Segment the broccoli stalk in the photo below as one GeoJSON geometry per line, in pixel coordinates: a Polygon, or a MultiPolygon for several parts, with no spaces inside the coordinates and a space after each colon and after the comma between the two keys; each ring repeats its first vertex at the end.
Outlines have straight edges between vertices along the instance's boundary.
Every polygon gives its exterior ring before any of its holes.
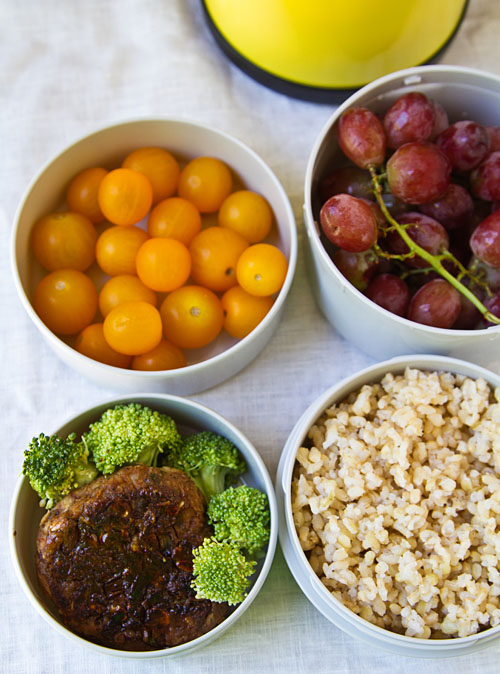
{"type": "Polygon", "coordinates": [[[250,577],[253,573],[256,562],[247,560],[236,544],[226,541],[218,541],[214,538],[206,538],[202,545],[193,550],[193,570],[194,578],[191,585],[196,592],[196,597],[200,599],[208,599],[215,602],[226,602],[231,605],[239,604],[245,599],[250,582],[250,577]]]}
{"type": "Polygon", "coordinates": [[[203,431],[185,438],[183,444],[166,453],[163,459],[163,464],[176,468],[185,472],[190,476],[200,489],[208,502],[212,496],[223,491],[228,484],[236,480],[246,469],[246,465],[237,448],[229,439],[210,431],[203,431]]]}
{"type": "Polygon", "coordinates": [[[214,537],[220,541],[228,540],[243,548],[251,555],[255,554],[268,542],[270,533],[269,525],[270,521],[268,502],[266,494],[253,487],[242,485],[235,488],[231,487],[220,493],[213,496],[209,502],[207,512],[210,523],[214,526],[214,537]]]}
{"type": "Polygon", "coordinates": [[[47,436],[42,433],[38,438],[34,437],[24,453],[23,474],[27,476],[32,487],[40,497],[40,505],[49,509],[64,496],[74,489],[87,484],[97,477],[98,473],[96,466],[89,458],[89,452],[86,446],[81,442],[77,442],[75,432],[64,439],[57,435],[47,436]]]}
{"type": "Polygon", "coordinates": [[[89,431],[83,434],[82,440],[92,455],[98,469],[104,474],[113,473],[116,468],[137,463],[154,466],[158,465],[158,456],[165,450],[174,451],[183,443],[175,423],[169,416],[137,403],[117,405],[105,411],[99,420],[89,426],[89,431]]]}

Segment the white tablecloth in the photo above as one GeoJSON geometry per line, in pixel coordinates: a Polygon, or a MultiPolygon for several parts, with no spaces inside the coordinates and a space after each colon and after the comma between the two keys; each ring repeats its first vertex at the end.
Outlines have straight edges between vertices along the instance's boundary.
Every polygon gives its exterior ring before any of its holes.
{"type": "MultiPolygon", "coordinates": [[[[3,244],[0,249],[1,442],[0,459],[0,512],[4,542],[0,548],[0,671],[12,674],[66,674],[150,671],[189,674],[202,671],[223,674],[242,671],[283,673],[417,673],[492,674],[499,670],[500,645],[472,656],[435,662],[402,658],[370,648],[337,630],[309,604],[294,581],[279,550],[263,590],[241,620],[215,643],[182,659],[162,659],[140,662],[100,656],[59,636],[38,615],[23,594],[12,569],[7,542],[9,503],[22,463],[23,450],[33,435],[55,429],[63,420],[89,406],[113,396],[115,392],[93,385],[61,363],[45,344],[24,311],[14,291],[9,262],[9,240],[16,207],[29,181],[40,167],[67,144],[105,124],[145,115],[189,118],[215,126],[241,139],[261,155],[282,181],[293,205],[302,245],[303,182],[308,155],[317,135],[334,107],[298,101],[266,89],[242,73],[223,56],[206,27],[198,0],[1,0],[0,5],[0,228],[3,244]]],[[[239,427],[259,449],[273,477],[288,433],[305,407],[334,381],[373,362],[339,337],[319,313],[310,290],[301,254],[286,312],[278,332],[257,360],[229,382],[191,397],[213,408],[239,427]]],[[[500,73],[500,7],[497,0],[470,0],[467,16],[441,62],[471,66],[500,73]]]]}

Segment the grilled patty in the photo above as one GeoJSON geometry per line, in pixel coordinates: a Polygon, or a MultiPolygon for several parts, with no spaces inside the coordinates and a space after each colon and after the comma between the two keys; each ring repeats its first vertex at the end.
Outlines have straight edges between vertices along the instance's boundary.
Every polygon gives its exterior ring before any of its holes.
{"type": "Polygon", "coordinates": [[[192,550],[212,534],[206,519],[204,498],[194,482],[183,472],[169,468],[153,468],[142,465],[122,467],[109,477],[101,477],[65,497],[45,515],[41,522],[37,540],[36,567],[40,583],[58,610],[63,622],[70,630],[95,643],[121,650],[155,650],[187,642],[205,633],[221,622],[229,612],[229,606],[195,598],[192,587],[192,550]]]}

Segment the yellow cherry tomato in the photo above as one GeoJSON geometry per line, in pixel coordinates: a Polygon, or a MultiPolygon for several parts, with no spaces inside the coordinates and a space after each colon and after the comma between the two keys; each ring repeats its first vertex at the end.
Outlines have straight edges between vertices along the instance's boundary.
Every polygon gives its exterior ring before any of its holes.
{"type": "Polygon", "coordinates": [[[98,186],[98,204],[105,218],[115,225],[124,226],[134,225],[142,220],[150,210],[153,199],[153,189],[149,180],[143,173],[127,168],[119,168],[111,171],[105,175],[98,186]]]}
{"type": "Polygon", "coordinates": [[[149,303],[142,301],[130,301],[119,305],[110,311],[105,318],[103,327],[105,340],[114,350],[120,353],[133,356],[145,353],[156,347],[162,339],[162,321],[158,309],[149,303]]]}
{"type": "Polygon", "coordinates": [[[148,238],[148,234],[142,228],[135,226],[123,227],[115,225],[104,230],[97,239],[96,248],[96,257],[99,267],[107,274],[111,276],[136,273],[136,256],[138,251],[141,246],[148,238]]]}
{"type": "Polygon", "coordinates": [[[170,341],[180,347],[188,349],[199,348],[208,344],[214,340],[222,330],[224,316],[221,302],[217,295],[207,288],[193,285],[187,285],[173,291],[165,298],[160,307],[160,313],[162,318],[164,335],[170,341]]]}
{"type": "Polygon", "coordinates": [[[175,239],[158,237],[149,239],[142,244],[137,253],[135,262],[137,275],[146,286],[156,291],[163,292],[168,292],[182,286],[187,280],[191,270],[191,257],[189,251],[183,243],[175,239]]]}
{"type": "Polygon", "coordinates": [[[270,244],[260,243],[248,247],[241,255],[237,262],[236,275],[239,285],[250,294],[258,296],[266,296],[274,294],[281,288],[285,280],[288,268],[288,263],[286,257],[280,249],[270,244]]]}
{"type": "Polygon", "coordinates": [[[192,160],[182,169],[179,180],[178,191],[179,196],[193,203],[201,213],[213,213],[217,211],[224,200],[232,192],[232,175],[228,166],[222,160],[212,157],[202,156],[192,160]]]}
{"type": "Polygon", "coordinates": [[[122,164],[122,168],[128,168],[139,172],[146,176],[151,184],[153,192],[153,205],[162,200],[174,194],[176,190],[179,178],[180,168],[177,160],[171,153],[164,149],[159,147],[142,147],[130,153],[125,159],[122,164]]]}
{"type": "Polygon", "coordinates": [[[152,210],[148,219],[148,231],[151,237],[165,237],[177,239],[188,247],[194,236],[201,230],[202,222],[200,213],[194,204],[186,200],[179,197],[172,197],[159,202],[152,210]]]}
{"type": "Polygon", "coordinates": [[[77,333],[92,322],[97,310],[98,298],[96,286],[87,275],[77,270],[64,269],[54,271],[42,278],[35,290],[33,304],[36,312],[50,330],[59,335],[72,335],[77,333]]]}
{"type": "Polygon", "coordinates": [[[85,328],[76,336],[74,347],[78,352],[92,359],[114,367],[125,368],[129,367],[131,360],[131,356],[119,353],[113,350],[106,341],[104,337],[103,323],[92,323],[85,328]]]}
{"type": "Polygon", "coordinates": [[[101,181],[108,172],[107,170],[101,167],[91,167],[77,174],[69,184],[66,194],[66,201],[70,210],[81,214],[85,216],[95,224],[99,223],[105,220],[98,202],[98,189],[101,181]]]}
{"type": "Polygon", "coordinates": [[[177,346],[171,343],[166,340],[162,340],[154,349],[144,354],[133,357],[132,361],[131,368],[135,370],[150,371],[168,370],[181,368],[187,365],[186,357],[183,351],[177,346]]]}
{"type": "Polygon", "coordinates": [[[271,308],[274,302],[273,298],[269,296],[259,297],[248,293],[239,286],[234,286],[225,292],[221,299],[222,304],[224,311],[224,329],[232,336],[241,339],[250,333],[262,320],[267,314],[271,308]]]}
{"type": "Polygon", "coordinates": [[[236,265],[241,254],[248,246],[248,241],[235,231],[222,227],[214,226],[204,229],[195,236],[189,247],[192,263],[191,275],[196,284],[202,285],[216,292],[223,292],[237,283],[236,276],[236,265]]]}
{"type": "Polygon", "coordinates": [[[48,271],[54,271],[58,269],[73,269],[84,271],[89,268],[95,259],[95,247],[97,236],[96,229],[90,220],[85,216],[75,212],[56,212],[43,217],[35,223],[31,233],[31,244],[34,255],[40,264],[48,271]]]}
{"type": "Polygon", "coordinates": [[[220,226],[229,228],[235,231],[245,238],[250,243],[256,243],[262,241],[269,233],[271,229],[273,217],[272,211],[266,199],[259,194],[249,190],[241,190],[232,193],[227,197],[221,205],[218,214],[218,222],[220,226]]]}
{"type": "Polygon", "coordinates": [[[105,283],[99,293],[99,308],[103,318],[113,309],[124,302],[131,301],[144,301],[156,306],[158,299],[156,293],[152,290],[144,285],[140,279],[134,275],[127,274],[112,277],[105,283]]]}

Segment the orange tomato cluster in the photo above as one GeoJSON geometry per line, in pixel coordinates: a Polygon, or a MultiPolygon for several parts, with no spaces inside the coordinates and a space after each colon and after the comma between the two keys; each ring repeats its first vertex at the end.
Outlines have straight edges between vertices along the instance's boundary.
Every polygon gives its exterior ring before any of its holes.
{"type": "Polygon", "coordinates": [[[200,156],[182,166],[170,152],[160,147],[144,147],[131,152],[118,168],[90,167],[72,178],[66,192],[67,210],[46,215],[34,224],[31,236],[32,250],[39,263],[47,272],[35,289],[33,305],[42,320],[55,334],[69,337],[78,352],[112,366],[142,370],[165,370],[187,365],[185,350],[203,347],[215,340],[223,330],[238,340],[249,334],[267,314],[286,277],[288,266],[286,257],[279,248],[265,241],[273,228],[273,213],[266,199],[251,190],[235,189],[232,171],[224,162],[214,157],[200,156]]]}

